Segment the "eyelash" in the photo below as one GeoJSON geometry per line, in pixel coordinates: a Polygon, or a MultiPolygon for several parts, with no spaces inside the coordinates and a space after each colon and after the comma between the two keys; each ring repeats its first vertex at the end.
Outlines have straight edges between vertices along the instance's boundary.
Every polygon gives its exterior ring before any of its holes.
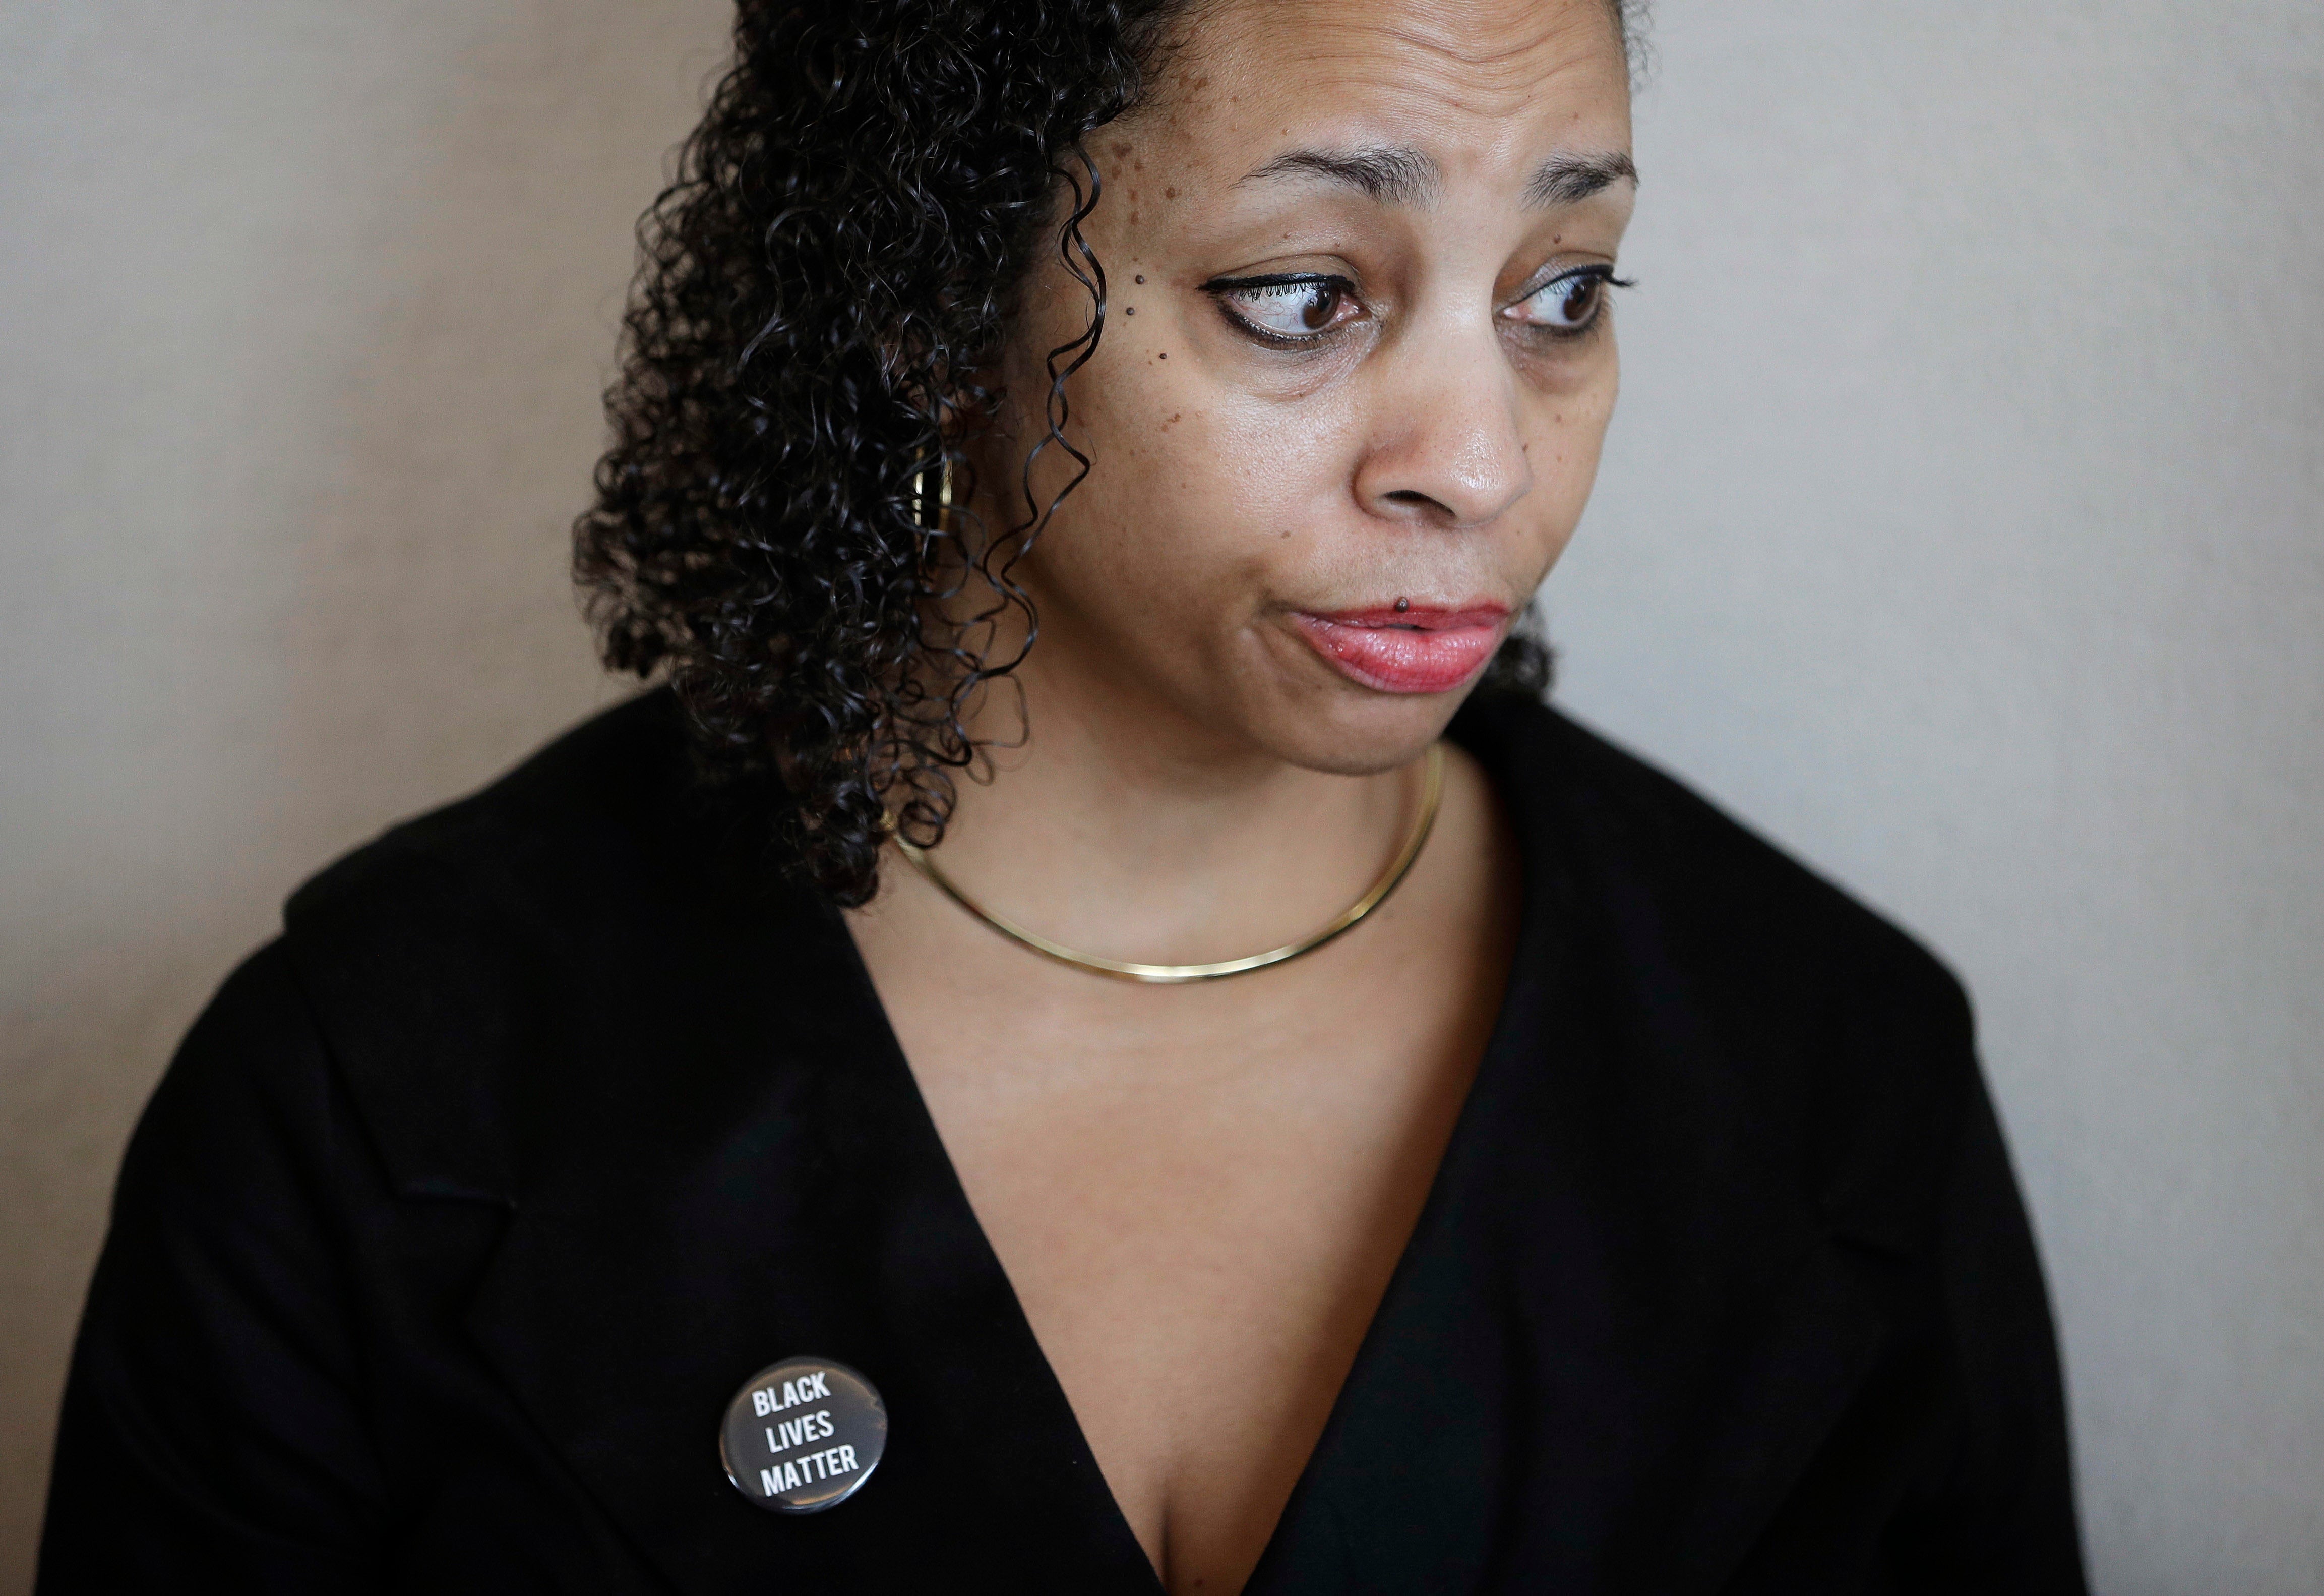
{"type": "Polygon", "coordinates": [[[1593,264],[1561,272],[1526,290],[1501,309],[1502,316],[1561,283],[1595,283],[1598,291],[1586,321],[1577,327],[1561,328],[1519,321],[1527,333],[1555,342],[1573,342],[1588,337],[1600,329],[1605,316],[1606,297],[1604,290],[1635,288],[1635,280],[1620,278],[1610,264],[1593,264]]]}
{"type": "MultiPolygon", "coordinates": [[[[1313,349],[1335,337],[1344,323],[1298,335],[1284,333],[1260,326],[1231,308],[1229,301],[1233,295],[1271,289],[1315,288],[1354,298],[1357,291],[1351,280],[1333,274],[1296,273],[1240,278],[1220,278],[1203,284],[1203,291],[1213,295],[1222,315],[1236,330],[1268,346],[1290,350],[1313,349]]],[[[1591,281],[1608,290],[1634,288],[1636,280],[1621,279],[1611,265],[1591,265],[1559,272],[1527,290],[1497,313],[1502,315],[1560,283],[1591,281]]],[[[1584,324],[1572,328],[1554,328],[1536,323],[1517,323],[1530,334],[1554,342],[1577,342],[1597,331],[1605,317],[1603,293],[1584,324]]]]}
{"type": "Polygon", "coordinates": [[[1285,334],[1260,326],[1232,309],[1228,302],[1232,296],[1272,289],[1323,288],[1353,300],[1357,296],[1352,281],[1337,275],[1318,273],[1296,273],[1240,278],[1218,278],[1203,285],[1203,291],[1212,294],[1224,317],[1239,331],[1268,346],[1287,349],[1310,349],[1333,337],[1340,328],[1337,325],[1302,335],[1285,334]]]}

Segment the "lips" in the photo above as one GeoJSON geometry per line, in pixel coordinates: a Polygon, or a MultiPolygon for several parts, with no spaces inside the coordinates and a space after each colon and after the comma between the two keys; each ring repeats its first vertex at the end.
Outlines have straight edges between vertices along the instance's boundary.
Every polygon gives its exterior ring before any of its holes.
{"type": "Polygon", "coordinates": [[[1302,633],[1324,659],[1353,680],[1379,691],[1428,695],[1453,690],[1471,680],[1490,659],[1501,639],[1508,611],[1499,606],[1482,605],[1456,609],[1411,607],[1402,611],[1388,607],[1324,613],[1299,613],[1295,617],[1302,633]]]}

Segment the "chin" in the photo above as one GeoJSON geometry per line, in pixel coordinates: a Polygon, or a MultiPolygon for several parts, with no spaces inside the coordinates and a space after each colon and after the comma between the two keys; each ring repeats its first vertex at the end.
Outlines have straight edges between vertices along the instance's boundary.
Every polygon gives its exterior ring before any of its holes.
{"type": "Polygon", "coordinates": [[[1399,768],[1420,757],[1440,736],[1475,686],[1472,682],[1457,690],[1434,694],[1386,694],[1345,682],[1333,682],[1320,697],[1305,693],[1267,715],[1256,739],[1284,761],[1314,770],[1350,776],[1372,775],[1399,768]]]}

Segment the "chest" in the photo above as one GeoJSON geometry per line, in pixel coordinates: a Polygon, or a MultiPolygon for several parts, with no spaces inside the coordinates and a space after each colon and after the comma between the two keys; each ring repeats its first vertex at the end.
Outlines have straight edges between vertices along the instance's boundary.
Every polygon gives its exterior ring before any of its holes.
{"type": "Polygon", "coordinates": [[[1139,987],[1040,965],[1003,945],[957,946],[945,984],[881,977],[890,1019],[961,1184],[1123,1513],[1173,1589],[1235,1589],[1250,1569],[1316,1441],[1423,1204],[1489,1031],[1501,977],[1489,944],[1426,946],[1388,925],[1366,945],[1352,940],[1257,978],[1199,987],[1139,987]]]}
{"type": "Polygon", "coordinates": [[[1087,1429],[1136,1433],[1140,1471],[1167,1471],[1164,1453],[1205,1453],[1222,1444],[1213,1410],[1247,1413],[1299,1402],[1302,1384],[1335,1388],[1336,1350],[1350,1353],[1422,1201],[1476,1061],[1457,1024],[1425,1036],[1334,1028],[1321,1003],[1303,1014],[1237,1013],[1228,1004],[1181,1018],[1134,1001],[1128,1014],[1079,1014],[907,1042],[908,1055],[959,1179],[1087,1429]]]}

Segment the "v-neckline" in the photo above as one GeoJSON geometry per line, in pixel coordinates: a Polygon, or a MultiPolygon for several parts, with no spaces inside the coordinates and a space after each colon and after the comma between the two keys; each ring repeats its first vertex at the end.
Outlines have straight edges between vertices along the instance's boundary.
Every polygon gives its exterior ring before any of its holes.
{"type": "MultiPolygon", "coordinates": [[[[1413,1308],[1411,1282],[1460,1209],[1459,1189],[1470,1184],[1486,1134],[1482,1127],[1504,1079],[1527,1052],[1519,1040],[1537,1029],[1555,958],[1554,899],[1544,842],[1524,823],[1518,805],[1505,800],[1520,883],[1518,921],[1499,1010],[1430,1181],[1424,1201],[1327,1414],[1242,1593],[1248,1596],[1276,1591],[1292,1574],[1292,1547],[1313,1538],[1297,1523],[1304,1514],[1331,1515],[1322,1485],[1370,1370],[1381,1361],[1380,1345],[1413,1308]]],[[[1026,1421],[1028,1426],[1064,1439],[1068,1471],[1094,1481],[1111,1563],[1139,1570],[1146,1596],[1167,1596],[1167,1591],[1098,1463],[1076,1414],[968,1195],[851,929],[837,909],[826,909],[863,1012],[863,1035],[874,1039],[886,1088],[876,1094],[904,1121],[890,1128],[908,1137],[907,1158],[936,1174],[957,1239],[974,1238],[969,1267],[984,1278],[979,1297],[1009,1304],[1010,1323],[985,1326],[988,1339],[1021,1366],[1013,1386],[1039,1391],[1047,1411],[1026,1421]]],[[[1470,711],[1455,721],[1455,739],[1483,765],[1498,796],[1506,792],[1510,776],[1497,739],[1458,736],[1475,724],[1470,711]]]]}

